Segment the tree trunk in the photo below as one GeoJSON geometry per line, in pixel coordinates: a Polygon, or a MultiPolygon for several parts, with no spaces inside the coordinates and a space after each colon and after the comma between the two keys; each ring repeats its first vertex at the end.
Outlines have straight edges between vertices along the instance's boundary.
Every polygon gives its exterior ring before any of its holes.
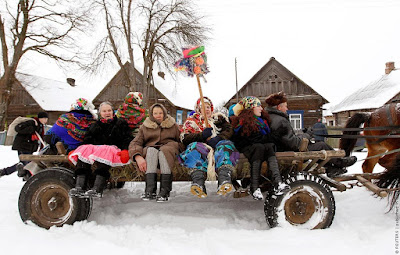
{"type": "Polygon", "coordinates": [[[8,108],[10,104],[11,100],[12,85],[16,79],[15,78],[15,71],[12,71],[11,68],[7,68],[3,76],[0,80],[0,91],[1,95],[0,112],[0,130],[4,130],[8,114],[8,108]]]}

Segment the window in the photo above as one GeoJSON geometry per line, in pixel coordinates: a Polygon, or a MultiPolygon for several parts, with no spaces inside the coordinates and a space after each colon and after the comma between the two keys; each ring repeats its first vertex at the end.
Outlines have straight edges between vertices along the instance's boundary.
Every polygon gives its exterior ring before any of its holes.
{"type": "Polygon", "coordinates": [[[176,115],[176,121],[178,125],[182,125],[182,119],[183,111],[181,110],[177,110],[176,115]]]}
{"type": "Polygon", "coordinates": [[[292,126],[294,130],[299,130],[303,128],[303,119],[304,111],[300,110],[288,110],[287,113],[288,114],[291,125],[292,126]]]}

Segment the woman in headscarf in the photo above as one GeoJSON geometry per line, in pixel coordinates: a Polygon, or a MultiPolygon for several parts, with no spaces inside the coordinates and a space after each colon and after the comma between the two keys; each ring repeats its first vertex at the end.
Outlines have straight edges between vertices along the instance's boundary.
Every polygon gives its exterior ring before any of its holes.
{"type": "Polygon", "coordinates": [[[202,112],[201,100],[198,99],[195,106],[195,113],[186,120],[181,129],[181,140],[184,145],[187,146],[185,151],[179,155],[178,159],[182,165],[190,169],[189,173],[192,179],[191,193],[199,197],[207,197],[205,185],[205,175],[208,174],[210,180],[213,178],[214,166],[215,161],[215,171],[218,176],[218,187],[217,194],[224,195],[231,191],[233,187],[231,177],[232,172],[239,159],[239,153],[231,141],[229,140],[233,134],[233,130],[226,116],[220,113],[214,113],[213,105],[211,101],[208,97],[204,97],[205,112],[202,112]],[[205,121],[207,117],[210,127],[206,127],[205,121]]]}
{"type": "Polygon", "coordinates": [[[132,131],[132,136],[135,137],[141,124],[143,123],[146,117],[146,109],[142,108],[143,95],[139,92],[129,92],[126,96],[123,102],[119,107],[116,113],[116,117],[124,119],[127,123],[132,131]]]}
{"type": "Polygon", "coordinates": [[[250,162],[251,166],[250,192],[255,200],[262,200],[263,196],[259,187],[259,181],[261,174],[261,166],[263,161],[267,161],[268,169],[271,172],[276,194],[279,195],[290,188],[287,184],[283,183],[279,169],[278,163],[275,155],[276,147],[272,142],[270,137],[269,118],[268,113],[264,111],[258,98],[251,96],[249,96],[244,98],[237,104],[233,108],[234,116],[231,117],[231,122],[234,129],[234,134],[232,138],[238,150],[244,154],[250,162]]]}
{"type": "Polygon", "coordinates": [[[146,184],[145,191],[142,197],[145,201],[154,199],[158,202],[162,202],[167,201],[172,187],[172,178],[171,169],[173,169],[175,160],[179,153],[180,143],[179,139],[180,135],[179,127],[176,123],[173,117],[167,114],[167,110],[162,104],[156,103],[150,107],[149,115],[140,128],[138,134],[129,146],[129,151],[130,155],[137,163],[139,170],[146,173],[146,184]],[[160,193],[156,196],[157,184],[157,166],[160,165],[160,193]]]}
{"type": "Polygon", "coordinates": [[[90,196],[101,197],[103,191],[107,180],[110,176],[109,169],[116,166],[121,166],[129,162],[128,146],[132,139],[130,128],[125,120],[114,116],[114,112],[111,103],[107,102],[102,102],[99,107],[100,118],[90,126],[88,131],[83,141],[83,145],[80,146],[69,155],[69,160],[76,165],[75,176],[76,174],[76,184],[75,188],[71,189],[69,193],[72,196],[76,196],[80,197],[84,196],[88,197],[90,196]],[[91,172],[91,165],[96,163],[96,167],[94,173],[96,177],[93,187],[89,190],[85,191],[86,182],[91,172]]]}

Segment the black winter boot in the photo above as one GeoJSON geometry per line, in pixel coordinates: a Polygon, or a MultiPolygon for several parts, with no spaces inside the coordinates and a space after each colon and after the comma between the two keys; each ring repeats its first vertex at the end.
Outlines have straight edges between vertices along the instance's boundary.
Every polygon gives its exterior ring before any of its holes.
{"type": "Polygon", "coordinates": [[[100,175],[96,175],[96,178],[93,187],[89,190],[85,192],[85,195],[91,197],[102,197],[102,194],[106,184],[106,179],[105,177],[100,175]]]}
{"type": "Polygon", "coordinates": [[[86,181],[86,176],[84,175],[79,175],[76,177],[76,181],[75,188],[73,188],[69,191],[69,195],[72,196],[81,197],[85,196],[85,191],[84,189],[86,181]]]}
{"type": "Polygon", "coordinates": [[[275,188],[275,194],[277,195],[281,195],[289,190],[290,190],[290,186],[285,183],[282,182],[281,174],[280,173],[278,164],[277,160],[275,156],[274,156],[267,158],[268,170],[272,172],[271,173],[273,181],[275,188]]]}
{"type": "Polygon", "coordinates": [[[251,169],[250,188],[250,192],[254,199],[257,200],[262,200],[263,198],[263,196],[259,187],[259,181],[261,170],[261,164],[262,164],[261,160],[256,160],[251,163],[251,169]]]}
{"type": "Polygon", "coordinates": [[[192,181],[191,192],[192,194],[200,198],[208,197],[207,196],[205,185],[205,172],[204,172],[200,170],[195,170],[190,174],[193,182],[192,181]]]}
{"type": "Polygon", "coordinates": [[[348,156],[350,157],[339,158],[330,160],[330,161],[335,167],[340,168],[344,168],[352,165],[356,163],[357,161],[357,157],[353,156],[348,156]]]}
{"type": "Polygon", "coordinates": [[[160,191],[156,199],[157,202],[164,202],[168,201],[168,198],[172,189],[172,174],[161,174],[160,177],[160,191]]]}
{"type": "Polygon", "coordinates": [[[4,176],[5,174],[6,176],[5,170],[1,169],[0,170],[0,177],[4,176]]]}
{"type": "Polygon", "coordinates": [[[334,178],[343,174],[347,173],[347,170],[344,168],[338,167],[334,164],[329,162],[323,167],[325,167],[327,176],[330,178],[334,178]]]}
{"type": "Polygon", "coordinates": [[[156,199],[157,183],[157,173],[147,173],[145,179],[145,191],[141,198],[142,198],[143,201],[147,201],[151,200],[156,199]]]}
{"type": "Polygon", "coordinates": [[[232,169],[233,167],[229,165],[222,165],[218,170],[218,187],[217,194],[225,196],[228,193],[232,191],[233,187],[231,177],[232,173],[232,169]]]}

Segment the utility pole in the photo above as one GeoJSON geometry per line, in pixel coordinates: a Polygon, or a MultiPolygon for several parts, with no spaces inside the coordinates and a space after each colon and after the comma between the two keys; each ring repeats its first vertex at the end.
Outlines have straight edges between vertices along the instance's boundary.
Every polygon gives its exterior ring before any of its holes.
{"type": "Polygon", "coordinates": [[[239,103],[238,88],[237,72],[237,60],[235,56],[235,69],[236,85],[236,99],[237,103],[239,103]]]}

